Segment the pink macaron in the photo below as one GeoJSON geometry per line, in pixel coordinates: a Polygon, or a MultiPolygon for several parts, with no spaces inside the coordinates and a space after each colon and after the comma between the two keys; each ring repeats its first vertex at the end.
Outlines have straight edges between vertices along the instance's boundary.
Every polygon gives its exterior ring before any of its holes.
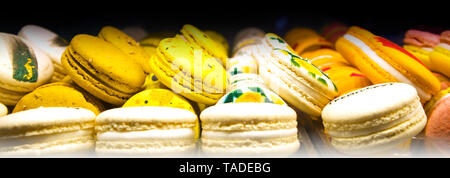
{"type": "Polygon", "coordinates": [[[434,137],[450,139],[450,88],[441,91],[437,94],[433,98],[425,107],[426,113],[427,111],[428,120],[427,124],[425,128],[425,136],[430,137],[434,137]]]}
{"type": "Polygon", "coordinates": [[[406,44],[412,45],[420,47],[433,47],[439,44],[440,40],[440,36],[437,34],[432,33],[418,30],[411,29],[406,32],[405,37],[403,41],[406,44]]]}
{"type": "Polygon", "coordinates": [[[442,31],[440,38],[440,42],[443,43],[450,44],[450,30],[448,30],[443,32],[442,31]]]}

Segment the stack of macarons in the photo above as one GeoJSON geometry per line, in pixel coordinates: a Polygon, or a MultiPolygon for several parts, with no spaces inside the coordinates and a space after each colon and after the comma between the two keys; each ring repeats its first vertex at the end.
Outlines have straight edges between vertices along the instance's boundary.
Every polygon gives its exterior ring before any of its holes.
{"type": "Polygon", "coordinates": [[[335,45],[338,52],[353,65],[356,67],[374,84],[393,82],[399,82],[408,84],[415,87],[422,103],[424,103],[440,90],[440,82],[431,72],[428,68],[421,63],[420,60],[403,48],[384,38],[373,34],[365,29],[354,26],[349,28],[346,34],[338,39],[335,45]]]}
{"type": "Polygon", "coordinates": [[[384,83],[366,87],[349,93],[335,99],[326,105],[322,113],[323,124],[326,132],[331,138],[331,145],[341,152],[346,154],[355,155],[372,155],[387,156],[380,153],[386,153],[390,150],[407,141],[421,132],[427,123],[427,118],[415,88],[408,84],[398,83],[384,83]]]}
{"type": "Polygon", "coordinates": [[[157,157],[187,156],[195,152],[196,144],[200,132],[198,119],[192,107],[187,100],[167,89],[148,89],[137,94],[132,97],[120,108],[116,108],[105,111],[98,115],[96,119],[96,153],[100,156],[126,156],[157,157]]]}
{"type": "Polygon", "coordinates": [[[7,115],[0,118],[0,156],[13,157],[32,157],[37,156],[52,157],[71,156],[69,157],[80,156],[84,157],[92,155],[95,143],[94,134],[95,115],[92,111],[83,108],[65,107],[40,107],[7,115]]]}
{"type": "Polygon", "coordinates": [[[440,38],[441,37],[437,34],[432,33],[424,31],[413,29],[406,31],[403,41],[404,43],[403,48],[415,56],[429,69],[433,71],[434,71],[434,68],[430,60],[429,55],[435,46],[439,44],[440,38]]]}
{"type": "MultiPolygon", "coordinates": [[[[256,156],[260,157],[287,156],[296,152],[300,145],[297,133],[297,124],[295,111],[288,106],[279,96],[267,88],[258,73],[257,61],[250,54],[251,52],[249,46],[256,45],[258,40],[256,36],[249,35],[255,42],[246,44],[240,41],[235,42],[241,47],[235,47],[236,50],[241,52],[235,54],[229,61],[227,69],[230,75],[230,84],[227,88],[228,93],[223,96],[214,106],[209,107],[202,112],[200,116],[203,131],[201,139],[202,145],[202,151],[206,154],[216,156],[256,156]]],[[[240,36],[237,40],[248,40],[247,36],[240,36]]],[[[250,29],[245,29],[239,34],[248,33],[250,29]]]]}
{"type": "Polygon", "coordinates": [[[430,60],[436,71],[445,75],[450,78],[450,30],[446,31],[442,32],[440,36],[440,43],[434,47],[433,51],[430,54],[430,60]]]}

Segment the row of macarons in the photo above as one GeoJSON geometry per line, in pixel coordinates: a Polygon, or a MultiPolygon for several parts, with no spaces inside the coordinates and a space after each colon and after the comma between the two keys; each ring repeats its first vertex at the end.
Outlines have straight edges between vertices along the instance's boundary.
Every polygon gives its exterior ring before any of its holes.
{"type": "MultiPolygon", "coordinates": [[[[323,116],[322,108],[338,95],[339,85],[332,82],[324,72],[307,60],[300,57],[296,51],[288,45],[290,38],[286,37],[288,43],[274,34],[260,35],[252,29],[241,33],[241,39],[235,45],[235,54],[243,53],[257,59],[258,65],[258,72],[269,88],[296,108],[313,116],[323,116]],[[309,82],[304,85],[304,81],[309,82]],[[288,67],[280,66],[280,64],[288,67]]],[[[212,69],[223,68],[223,63],[227,62],[225,57],[227,46],[217,40],[208,40],[209,36],[192,26],[183,26],[182,35],[166,39],[155,45],[148,45],[156,54],[149,66],[150,71],[145,72],[149,83],[175,90],[180,91],[182,95],[191,100],[208,105],[215,104],[223,94],[215,94],[225,88],[214,88],[214,86],[202,86],[198,93],[193,88],[187,87],[182,83],[192,83],[187,79],[182,77],[179,85],[171,85],[175,74],[179,73],[182,69],[173,70],[169,64],[176,63],[176,58],[181,57],[193,60],[195,51],[189,49],[200,49],[206,53],[205,62],[212,69]],[[217,59],[211,59],[206,55],[215,56],[217,59]]],[[[109,77],[99,78],[103,82],[94,81],[99,77],[91,77],[90,73],[102,73],[102,57],[110,59],[108,57],[90,54],[88,49],[99,49],[108,53],[117,54],[112,51],[119,51],[127,48],[116,44],[117,48],[107,47],[103,41],[113,44],[115,40],[106,40],[108,32],[104,32],[100,37],[105,40],[101,41],[94,37],[85,35],[73,38],[71,44],[64,54],[62,62],[67,61],[64,67],[69,72],[70,78],[65,80],[69,80],[96,97],[113,104],[122,97],[113,96],[98,92],[105,86],[88,86],[93,84],[102,83],[109,77]],[[87,72],[78,70],[70,73],[70,69],[81,69],[89,70],[87,72]],[[88,58],[89,63],[93,63],[87,65],[83,58],[88,58]],[[93,78],[87,82],[81,79],[93,78]],[[85,73],[89,74],[80,77],[80,75],[85,73]],[[72,73],[78,74],[72,77],[72,73]]],[[[260,99],[266,97],[258,90],[247,90],[256,92],[261,96],[243,100],[233,100],[233,102],[243,101],[249,103],[273,102],[273,100],[260,99]]],[[[226,78],[225,70],[206,70],[201,73],[211,74],[216,78],[226,78]]],[[[125,35],[116,29],[109,27],[109,31],[114,31],[111,36],[115,36],[119,39],[125,39],[125,35]]],[[[133,66],[117,58],[111,62],[117,62],[116,66],[133,66]]],[[[138,71],[136,66],[135,70],[130,69],[117,72],[115,78],[120,78],[121,73],[127,73],[131,71],[138,71]]],[[[233,118],[241,118],[241,122],[245,121],[246,113],[240,115],[234,115],[233,118]]],[[[256,111],[261,112],[259,108],[251,106],[246,112],[256,111]]],[[[115,92],[122,86],[115,86],[108,94],[121,92],[115,92]]],[[[227,115],[235,110],[219,109],[228,111],[222,114],[227,115]]],[[[107,88],[116,83],[114,81],[106,85],[107,88]]],[[[130,38],[125,40],[129,44],[134,41],[130,38]]],[[[122,60],[127,58],[123,55],[118,55],[122,60]]],[[[140,102],[157,101],[144,99],[140,102]]],[[[134,51],[130,50],[129,54],[138,54],[134,51]]],[[[366,106],[371,103],[358,103],[366,106]]],[[[141,44],[145,50],[144,40],[141,44]]],[[[153,38],[147,41],[158,41],[153,38]]],[[[220,114],[213,114],[215,118],[220,114]]],[[[297,50],[298,45],[293,45],[297,50]]],[[[273,118],[279,117],[272,114],[273,118]]],[[[196,87],[195,83],[190,87],[196,87]]],[[[222,79],[216,81],[226,81],[222,79]]],[[[370,118],[376,120],[380,118],[370,118]]]]}

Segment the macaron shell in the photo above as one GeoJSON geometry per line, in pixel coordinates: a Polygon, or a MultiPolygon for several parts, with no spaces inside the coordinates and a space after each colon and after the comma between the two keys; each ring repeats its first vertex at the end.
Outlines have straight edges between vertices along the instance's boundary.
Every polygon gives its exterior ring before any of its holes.
{"type": "Polygon", "coordinates": [[[450,98],[447,94],[447,96],[435,106],[434,107],[430,113],[428,118],[428,122],[425,129],[425,135],[431,137],[433,137],[450,138],[450,98]]]}
{"type": "Polygon", "coordinates": [[[20,37],[13,35],[4,33],[0,33],[0,48],[2,51],[0,57],[0,74],[0,86],[5,89],[16,92],[28,92],[45,83],[50,80],[54,70],[53,65],[49,57],[26,40],[20,37]]]}
{"type": "Polygon", "coordinates": [[[101,30],[98,35],[99,37],[100,38],[112,44],[128,55],[140,65],[146,73],[150,73],[151,71],[148,62],[150,58],[150,57],[139,44],[134,39],[118,29],[110,26],[106,26],[101,29],[101,30]]]}
{"type": "Polygon", "coordinates": [[[217,43],[206,34],[202,31],[192,25],[187,24],[186,26],[185,24],[181,30],[181,32],[186,39],[191,43],[194,43],[198,45],[213,57],[217,57],[221,61],[223,65],[226,65],[228,56],[223,46],[217,43]]]}
{"type": "Polygon", "coordinates": [[[60,59],[65,49],[69,44],[66,40],[55,33],[49,30],[39,26],[33,25],[26,25],[19,31],[18,35],[26,39],[31,43],[36,46],[51,58],[54,63],[58,65],[62,65],[60,59]]]}
{"type": "Polygon", "coordinates": [[[382,58],[385,60],[414,83],[427,92],[433,94],[440,90],[440,84],[436,77],[432,74],[430,70],[428,69],[413,55],[394,43],[387,40],[381,37],[375,37],[371,39],[376,41],[375,43],[379,49],[389,55],[382,58]]]}
{"type": "Polygon", "coordinates": [[[118,50],[118,48],[113,45],[93,36],[81,34],[75,36],[72,40],[70,45],[66,53],[70,52],[71,56],[74,56],[77,62],[81,64],[84,68],[88,68],[90,73],[94,74],[103,81],[126,92],[134,92],[138,91],[144,82],[145,78],[144,72],[139,64],[132,60],[124,53],[118,50]]]}
{"type": "Polygon", "coordinates": [[[42,107],[19,112],[5,116],[0,119],[0,136],[3,138],[14,138],[26,136],[26,137],[31,136],[64,132],[75,131],[82,129],[86,129],[93,128],[94,124],[95,114],[91,111],[86,109],[80,108],[52,107],[42,107]]]}
{"type": "Polygon", "coordinates": [[[62,64],[67,70],[71,80],[75,82],[79,86],[91,94],[100,99],[106,102],[117,105],[123,104],[128,98],[132,96],[132,94],[125,93],[117,90],[113,89],[99,81],[95,78],[89,75],[89,73],[85,71],[76,63],[74,59],[67,54],[69,52],[65,52],[62,58],[62,64]]]}
{"type": "Polygon", "coordinates": [[[413,45],[419,47],[433,47],[439,44],[440,40],[440,36],[439,35],[424,31],[417,30],[411,29],[413,30],[409,30],[405,33],[405,37],[403,41],[406,44],[413,45]]]}
{"type": "Polygon", "coordinates": [[[196,113],[195,112],[192,107],[187,100],[180,96],[179,96],[171,91],[166,89],[149,89],[143,91],[136,94],[127,101],[122,107],[126,107],[147,106],[154,106],[171,107],[183,109],[188,110],[194,113],[196,113]]]}
{"type": "MultiPolygon", "coordinates": [[[[98,107],[89,101],[85,94],[79,91],[67,84],[63,83],[52,83],[50,84],[44,85],[38,88],[32,92],[24,96],[17,104],[12,112],[14,113],[26,110],[42,107],[78,107],[88,109],[98,115],[101,111],[98,107]]],[[[93,103],[98,103],[97,101],[93,103]]]]}

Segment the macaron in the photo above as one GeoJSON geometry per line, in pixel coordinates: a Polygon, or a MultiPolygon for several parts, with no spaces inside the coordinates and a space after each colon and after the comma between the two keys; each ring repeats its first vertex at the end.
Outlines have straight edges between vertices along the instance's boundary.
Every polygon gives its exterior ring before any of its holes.
{"type": "Polygon", "coordinates": [[[226,49],[219,43],[202,31],[196,27],[192,25],[188,24],[185,24],[180,31],[182,35],[182,38],[186,39],[188,42],[195,46],[197,46],[202,49],[206,53],[211,56],[216,58],[225,66],[227,63],[228,55],[226,49]]]}
{"type": "Polygon", "coordinates": [[[338,22],[333,22],[326,25],[322,28],[321,35],[327,40],[334,44],[337,40],[337,39],[345,34],[349,27],[346,25],[342,23],[338,22]]]}
{"type": "Polygon", "coordinates": [[[425,110],[429,119],[425,128],[425,136],[429,137],[433,137],[446,139],[450,139],[450,88],[446,88],[448,89],[442,90],[433,97],[425,106],[425,110]]]}
{"type": "Polygon", "coordinates": [[[52,82],[59,81],[67,75],[61,64],[61,57],[65,49],[69,43],[65,39],[61,37],[57,34],[45,28],[35,25],[27,25],[23,27],[20,30],[17,35],[27,40],[34,46],[40,50],[44,53],[50,58],[52,62],[54,67],[54,71],[52,79],[52,82]]]}
{"type": "Polygon", "coordinates": [[[113,45],[99,38],[84,34],[79,34],[72,39],[62,58],[62,62],[63,66],[67,71],[73,81],[79,86],[96,97],[108,103],[116,105],[121,105],[126,102],[126,100],[139,91],[144,83],[145,75],[142,67],[129,56],[113,45]]]}
{"type": "Polygon", "coordinates": [[[0,117],[4,116],[8,114],[8,109],[4,104],[0,103],[0,117]]]}
{"type": "Polygon", "coordinates": [[[53,107],[41,107],[11,114],[0,118],[0,156],[27,156],[42,156],[46,157],[51,156],[86,156],[93,152],[95,143],[94,132],[95,114],[89,110],[81,108],[53,107]]]}
{"type": "Polygon", "coordinates": [[[19,101],[16,105],[12,112],[14,113],[26,110],[42,107],[78,107],[87,109],[91,111],[96,115],[105,109],[104,108],[103,104],[94,97],[83,91],[75,87],[65,83],[59,82],[47,84],[40,87],[29,93],[23,97],[19,101]]]}
{"type": "Polygon", "coordinates": [[[331,49],[321,49],[310,52],[307,52],[300,55],[310,61],[327,75],[333,82],[336,86],[338,90],[338,95],[340,96],[351,91],[371,85],[370,80],[357,69],[353,67],[344,59],[340,53],[331,49]]]}
{"type": "Polygon", "coordinates": [[[258,60],[259,69],[259,73],[269,88],[280,96],[290,104],[315,118],[320,116],[322,108],[330,101],[336,97],[338,92],[336,87],[329,77],[309,61],[298,56],[295,53],[283,39],[272,33],[268,33],[263,40],[262,44],[257,46],[258,52],[253,53],[254,57],[258,60]]]}
{"type": "Polygon", "coordinates": [[[201,149],[204,154],[215,157],[232,157],[236,156],[243,157],[283,157],[291,155],[299,150],[300,144],[297,133],[297,116],[295,111],[286,105],[282,105],[270,103],[261,103],[249,102],[235,103],[219,104],[206,108],[200,115],[202,126],[201,145],[201,149]]]}
{"type": "Polygon", "coordinates": [[[436,46],[435,46],[433,50],[430,54],[430,58],[431,64],[435,67],[433,67],[436,71],[445,75],[450,78],[450,30],[441,33],[440,39],[440,43],[436,46]]]}
{"type": "Polygon", "coordinates": [[[131,37],[127,35],[127,34],[116,28],[111,26],[104,26],[98,34],[98,37],[102,39],[111,44],[119,49],[127,55],[134,60],[141,66],[145,73],[151,73],[150,66],[149,68],[149,63],[150,57],[140,45],[131,37]]]}
{"type": "Polygon", "coordinates": [[[322,119],[325,131],[331,138],[331,145],[339,151],[345,154],[355,155],[379,153],[393,148],[407,141],[421,132],[424,128],[427,122],[427,118],[421,104],[415,88],[410,85],[402,83],[384,83],[366,87],[349,93],[335,99],[325,106],[322,113],[322,119]]]}
{"type": "Polygon", "coordinates": [[[157,55],[152,57],[150,65],[157,78],[167,87],[187,98],[193,101],[209,105],[215,104],[225,91],[227,83],[227,73],[220,62],[203,51],[202,49],[198,48],[177,35],[175,38],[166,38],[159,43],[157,50],[157,55]]]}
{"type": "MultiPolygon", "coordinates": [[[[196,113],[196,112],[190,103],[186,99],[167,89],[148,89],[143,91],[136,94],[127,101],[122,107],[132,107],[149,106],[153,106],[170,107],[184,109],[196,113]]],[[[200,134],[200,125],[197,120],[197,124],[195,128],[195,139],[198,139],[200,134]]]]}
{"type": "Polygon", "coordinates": [[[404,49],[390,41],[380,36],[376,36],[368,31],[359,27],[352,26],[345,35],[338,39],[336,43],[336,48],[349,62],[360,70],[364,74],[368,77],[373,84],[392,82],[399,82],[408,84],[414,86],[417,90],[422,102],[425,102],[431,98],[431,96],[440,90],[440,84],[437,78],[413,55],[404,49]]]}
{"type": "Polygon", "coordinates": [[[294,50],[297,54],[301,54],[304,52],[311,51],[323,48],[333,48],[333,44],[327,40],[311,29],[305,28],[300,28],[302,27],[298,28],[295,28],[286,33],[285,38],[288,43],[294,50]]]}
{"type": "Polygon", "coordinates": [[[225,52],[228,54],[229,49],[229,45],[227,39],[221,34],[215,31],[210,30],[206,30],[205,32],[204,30],[205,34],[206,34],[210,37],[215,41],[222,45],[225,50],[225,52]]]}
{"type": "Polygon", "coordinates": [[[170,107],[148,106],[143,106],[139,107],[129,107],[117,108],[105,111],[96,117],[96,125],[95,127],[97,140],[95,149],[98,156],[129,156],[152,157],[161,157],[182,156],[194,152],[196,147],[195,134],[195,128],[197,120],[197,116],[193,112],[183,109],[170,107]]]}
{"type": "Polygon", "coordinates": [[[417,30],[413,29],[406,31],[403,41],[405,45],[403,47],[409,52],[415,56],[426,66],[431,70],[434,70],[433,66],[429,58],[429,53],[433,50],[434,46],[438,45],[440,40],[440,36],[436,34],[424,31],[417,30]]]}
{"type": "Polygon", "coordinates": [[[4,33],[0,33],[0,68],[3,70],[0,70],[0,102],[10,106],[15,105],[25,94],[46,83],[50,80],[53,74],[54,68],[52,63],[48,56],[25,39],[15,35],[4,33]]]}
{"type": "Polygon", "coordinates": [[[252,44],[258,43],[259,40],[264,37],[265,33],[264,31],[258,28],[254,27],[248,27],[239,31],[236,35],[234,39],[232,53],[235,54],[242,48],[249,45],[254,45],[252,44]]]}

